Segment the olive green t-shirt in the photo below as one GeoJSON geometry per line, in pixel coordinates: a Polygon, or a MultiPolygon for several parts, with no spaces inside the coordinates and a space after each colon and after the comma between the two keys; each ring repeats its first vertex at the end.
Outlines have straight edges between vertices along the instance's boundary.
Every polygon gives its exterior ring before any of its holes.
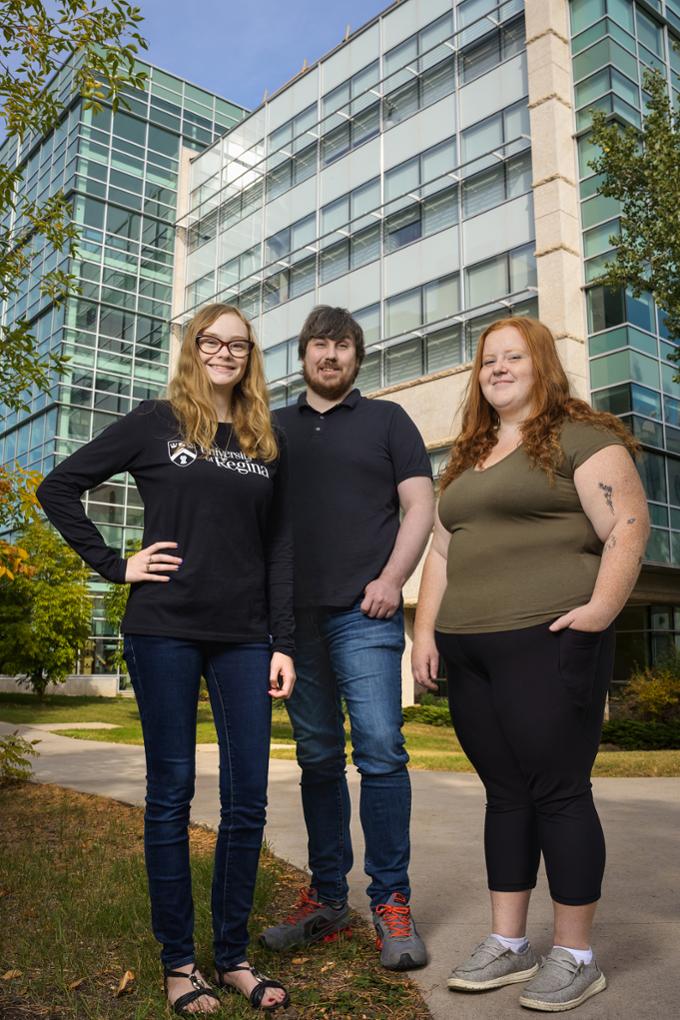
{"type": "Polygon", "coordinates": [[[450,633],[475,633],[519,629],[545,623],[590,600],[600,563],[602,545],[581,506],[573,480],[574,471],[592,455],[607,446],[624,444],[614,433],[591,424],[565,420],[559,439],[565,457],[557,470],[553,487],[542,469],[533,466],[522,446],[482,472],[469,467],[444,490],[439,505],[440,521],[451,534],[447,564],[447,586],[436,622],[436,629],[450,633]]]}

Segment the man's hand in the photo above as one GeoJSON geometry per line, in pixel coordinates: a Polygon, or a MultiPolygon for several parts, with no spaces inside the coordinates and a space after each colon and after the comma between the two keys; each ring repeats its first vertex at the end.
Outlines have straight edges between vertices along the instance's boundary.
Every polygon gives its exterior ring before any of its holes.
{"type": "Polygon", "coordinates": [[[271,657],[269,683],[269,693],[272,698],[281,699],[288,699],[292,694],[296,679],[296,675],[292,657],[279,652],[274,652],[271,657]]]}
{"type": "Polygon", "coordinates": [[[439,654],[433,637],[431,640],[414,640],[411,659],[413,677],[417,684],[428,690],[437,691],[438,687],[436,680],[438,674],[439,660],[439,654]]]}
{"type": "Polygon", "coordinates": [[[361,611],[371,618],[382,619],[387,619],[393,616],[401,604],[401,586],[396,583],[381,576],[369,583],[365,588],[363,600],[360,607],[361,611]]]}

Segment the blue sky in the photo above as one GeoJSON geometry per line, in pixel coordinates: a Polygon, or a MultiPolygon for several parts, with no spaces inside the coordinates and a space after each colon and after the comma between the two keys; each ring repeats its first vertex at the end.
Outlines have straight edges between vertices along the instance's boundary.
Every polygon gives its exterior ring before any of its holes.
{"type": "Polygon", "coordinates": [[[355,30],[388,6],[390,0],[326,0],[325,4],[317,0],[195,0],[137,0],[144,18],[140,28],[150,47],[141,57],[160,67],[248,108],[260,105],[265,88],[271,94],[301,69],[305,57],[310,65],[342,41],[347,24],[355,30]]]}

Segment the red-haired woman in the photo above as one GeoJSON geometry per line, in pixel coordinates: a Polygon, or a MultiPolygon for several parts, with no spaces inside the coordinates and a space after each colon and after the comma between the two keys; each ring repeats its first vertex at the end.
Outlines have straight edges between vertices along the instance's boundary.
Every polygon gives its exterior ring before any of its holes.
{"type": "Polygon", "coordinates": [[[637,577],[649,529],[646,499],[631,456],[637,446],[619,420],[572,397],[550,330],[537,320],[517,317],[496,321],[482,333],[474,362],[459,435],[442,478],[438,520],[422,578],[415,624],[413,670],[416,681],[432,688],[440,655],[448,668],[450,713],[460,741],[486,788],[485,852],[492,913],[491,933],[454,972],[448,983],[453,990],[478,991],[530,980],[519,1001],[526,1007],[553,1012],[572,1008],[605,987],[605,979],[592,956],[590,933],[605,863],[604,837],[591,795],[590,773],[598,747],[614,648],[613,620],[624,606],[637,577]],[[540,967],[526,938],[527,910],[542,852],[554,907],[554,945],[540,967]]]}
{"type": "Polygon", "coordinates": [[[264,826],[272,698],[289,698],[293,685],[292,553],[286,494],[286,451],[271,423],[262,360],[249,321],[233,306],[214,304],[201,309],[187,326],[167,400],[145,401],[59,465],[42,483],[37,494],[50,520],[90,566],[108,580],[132,585],[123,623],[124,651],[141,716],[147,765],[145,849],[154,934],[161,944],[167,999],[177,1014],[214,1013],[220,1003],[195,966],[188,834],[189,810],[194,790],[197,699],[201,675],[207,682],[219,742],[221,815],[216,849],[212,901],[216,981],[222,988],[243,992],[255,1008],[273,1010],[289,1003],[284,987],[257,973],[246,960],[247,929],[264,826]],[[82,509],[81,493],[126,470],[135,480],[145,507],[143,549],[126,559],[108,545],[82,509]]]}

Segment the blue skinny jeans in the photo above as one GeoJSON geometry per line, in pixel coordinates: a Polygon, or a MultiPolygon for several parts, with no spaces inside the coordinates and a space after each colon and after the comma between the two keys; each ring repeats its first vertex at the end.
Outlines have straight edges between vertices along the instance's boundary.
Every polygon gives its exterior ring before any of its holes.
{"type": "Polygon", "coordinates": [[[233,644],[141,635],[125,635],[124,652],[141,717],[147,768],[147,783],[144,840],[153,932],[162,947],[161,960],[166,968],[176,968],[194,961],[194,912],[191,885],[188,831],[190,804],[194,793],[197,707],[200,677],[206,677],[219,744],[220,776],[220,820],[215,857],[211,899],[215,964],[226,971],[247,958],[248,927],[265,819],[272,701],[268,693],[270,650],[268,644],[233,644]]]}

